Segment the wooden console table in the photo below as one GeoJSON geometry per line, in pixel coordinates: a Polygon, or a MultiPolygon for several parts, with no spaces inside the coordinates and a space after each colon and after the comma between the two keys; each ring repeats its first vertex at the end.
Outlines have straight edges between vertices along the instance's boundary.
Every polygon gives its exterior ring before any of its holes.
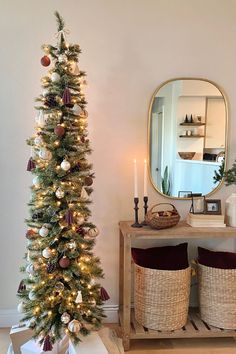
{"type": "Polygon", "coordinates": [[[227,227],[225,228],[194,228],[188,225],[184,222],[180,222],[177,226],[168,229],[158,230],[153,230],[148,227],[144,227],[140,229],[131,227],[132,222],[124,221],[119,222],[120,234],[120,262],[119,285],[119,317],[122,329],[124,350],[129,350],[130,344],[130,340],[134,339],[163,338],[181,338],[214,337],[236,337],[236,330],[225,330],[208,325],[201,320],[196,310],[190,309],[187,325],[179,330],[168,332],[150,330],[144,327],[135,320],[133,308],[131,310],[131,252],[132,240],[137,239],[149,240],[158,239],[190,239],[213,238],[236,238],[236,228],[227,227]]]}

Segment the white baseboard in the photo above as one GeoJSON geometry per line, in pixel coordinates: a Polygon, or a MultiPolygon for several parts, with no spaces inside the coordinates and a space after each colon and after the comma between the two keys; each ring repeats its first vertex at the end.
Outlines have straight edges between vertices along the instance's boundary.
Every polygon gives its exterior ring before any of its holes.
{"type": "Polygon", "coordinates": [[[102,321],[105,323],[118,323],[118,312],[119,306],[117,305],[103,305],[104,313],[107,317],[102,321]]]}
{"type": "MultiPolygon", "coordinates": [[[[19,312],[15,309],[7,309],[3,310],[0,310],[0,328],[6,327],[10,327],[15,324],[19,322],[22,315],[18,313],[19,312]]],[[[104,313],[106,316],[103,321],[105,323],[118,323],[118,305],[103,305],[104,313]]]]}

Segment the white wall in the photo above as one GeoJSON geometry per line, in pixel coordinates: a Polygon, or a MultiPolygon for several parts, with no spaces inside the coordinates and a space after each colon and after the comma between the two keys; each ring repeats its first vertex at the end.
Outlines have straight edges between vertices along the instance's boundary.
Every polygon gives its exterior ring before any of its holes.
{"type": "MultiPolygon", "coordinates": [[[[229,135],[231,164],[236,154],[235,132],[236,128],[236,69],[235,65],[236,49],[236,2],[232,0],[98,0],[43,0],[39,1],[25,0],[18,1],[8,0],[0,0],[1,62],[1,125],[0,138],[1,160],[1,204],[0,309],[5,310],[14,308],[16,301],[15,294],[20,278],[18,270],[25,248],[25,232],[24,219],[27,215],[26,204],[29,198],[29,186],[31,178],[24,168],[30,153],[24,141],[33,132],[34,112],[34,98],[40,91],[40,78],[46,70],[39,64],[42,54],[40,47],[43,42],[51,42],[56,29],[53,13],[56,8],[64,16],[71,31],[71,40],[79,42],[83,50],[80,67],[88,72],[89,87],[87,93],[90,130],[90,135],[94,152],[92,156],[96,173],[93,212],[93,219],[102,231],[97,243],[96,252],[101,258],[106,277],[103,283],[111,295],[110,304],[118,304],[118,221],[129,219],[133,216],[132,189],[132,159],[136,156],[140,165],[140,190],[141,188],[141,164],[147,152],[147,116],[149,103],[153,92],[163,81],[176,77],[200,77],[212,80],[219,84],[227,94],[230,104],[230,126],[229,135]]],[[[176,201],[176,206],[184,217],[189,207],[189,201],[176,201]]],[[[162,199],[149,184],[150,205],[162,199]]],[[[233,191],[234,187],[217,192],[214,197],[223,199],[233,191]]],[[[231,243],[218,241],[218,245],[225,248],[230,247],[231,243]]]]}

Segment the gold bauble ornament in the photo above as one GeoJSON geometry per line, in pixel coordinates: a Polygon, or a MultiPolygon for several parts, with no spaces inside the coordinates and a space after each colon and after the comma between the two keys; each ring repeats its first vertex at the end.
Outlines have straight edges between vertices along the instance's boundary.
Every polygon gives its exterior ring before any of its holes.
{"type": "Polygon", "coordinates": [[[65,324],[69,323],[70,319],[70,315],[66,312],[64,312],[61,317],[61,322],[65,324]]]}
{"type": "Polygon", "coordinates": [[[68,162],[65,158],[61,163],[61,165],[60,165],[62,169],[62,170],[67,171],[69,170],[71,166],[69,162],[69,160],[68,162]]]}
{"type": "Polygon", "coordinates": [[[97,227],[93,228],[92,228],[88,230],[88,236],[92,238],[94,238],[98,236],[99,235],[99,231],[97,227]]]}
{"type": "Polygon", "coordinates": [[[52,257],[54,253],[52,249],[48,247],[46,248],[42,251],[42,253],[43,257],[47,259],[52,257]]]}
{"type": "Polygon", "coordinates": [[[62,199],[64,197],[65,193],[63,189],[59,187],[56,191],[55,193],[57,198],[60,199],[62,199]]]}
{"type": "Polygon", "coordinates": [[[76,219],[76,224],[80,226],[81,225],[84,223],[85,219],[83,215],[79,215],[76,219]]]}

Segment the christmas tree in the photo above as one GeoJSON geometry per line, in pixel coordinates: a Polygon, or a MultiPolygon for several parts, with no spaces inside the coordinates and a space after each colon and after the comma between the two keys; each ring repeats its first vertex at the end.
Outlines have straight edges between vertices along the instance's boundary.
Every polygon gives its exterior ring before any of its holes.
{"type": "Polygon", "coordinates": [[[75,343],[81,341],[81,335],[88,335],[90,330],[100,327],[103,314],[101,306],[103,301],[109,297],[97,281],[103,276],[99,259],[95,257],[92,251],[98,231],[95,225],[89,221],[90,214],[89,205],[94,175],[91,171],[92,166],[87,159],[87,155],[91,152],[87,129],[87,117],[86,104],[83,88],[86,83],[85,78],[85,73],[78,68],[78,57],[81,51],[79,45],[68,44],[66,39],[68,32],[61,16],[55,12],[58,28],[56,45],[43,45],[44,55],[41,60],[42,66],[51,68],[42,79],[42,94],[36,99],[37,103],[36,131],[34,136],[28,139],[28,143],[31,147],[31,155],[27,168],[33,175],[33,184],[31,188],[30,215],[26,221],[28,228],[26,235],[28,240],[26,257],[26,264],[21,270],[26,274],[19,287],[18,294],[21,300],[17,310],[24,313],[23,321],[28,321],[44,351],[51,350],[53,342],[68,334],[75,343]]]}

